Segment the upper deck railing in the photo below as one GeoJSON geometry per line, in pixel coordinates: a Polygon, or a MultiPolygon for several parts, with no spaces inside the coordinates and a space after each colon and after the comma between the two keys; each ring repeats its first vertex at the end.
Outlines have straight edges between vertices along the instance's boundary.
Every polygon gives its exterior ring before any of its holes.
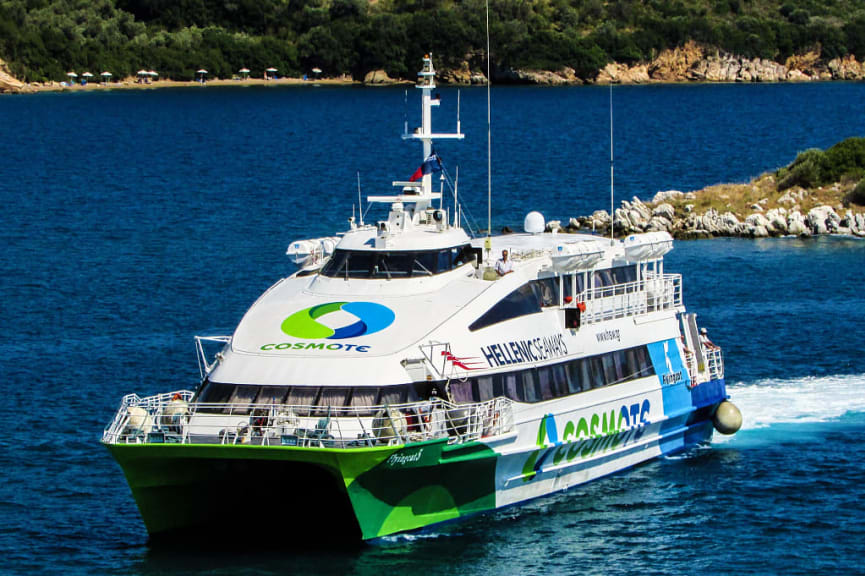
{"type": "Polygon", "coordinates": [[[648,274],[646,278],[636,281],[601,287],[589,288],[579,294],[574,304],[565,305],[572,308],[578,302],[585,305],[585,310],[582,314],[581,322],[589,324],[618,318],[643,315],[656,311],[676,309],[682,305],[682,278],[680,274],[648,274]]]}
{"type": "Polygon", "coordinates": [[[699,365],[696,354],[686,348],[684,353],[686,366],[690,377],[692,387],[704,382],[714,380],[719,380],[724,378],[724,365],[722,349],[714,345],[710,347],[703,346],[702,352],[705,358],[705,365],[699,365]]]}
{"type": "Polygon", "coordinates": [[[114,418],[104,431],[103,442],[110,444],[158,444],[163,443],[235,445],[242,444],[330,448],[350,448],[397,445],[447,437],[449,443],[462,443],[507,433],[514,429],[512,403],[507,397],[474,404],[454,404],[437,398],[406,404],[350,407],[244,403],[192,403],[193,393],[188,390],[142,398],[134,394],[125,396],[114,418]]]}

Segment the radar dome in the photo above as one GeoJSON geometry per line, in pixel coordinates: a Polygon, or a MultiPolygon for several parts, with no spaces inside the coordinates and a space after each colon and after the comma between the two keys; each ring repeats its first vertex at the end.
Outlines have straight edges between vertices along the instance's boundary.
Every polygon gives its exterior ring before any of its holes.
{"type": "Polygon", "coordinates": [[[545,221],[543,216],[540,212],[532,211],[525,216],[524,223],[524,231],[531,234],[537,234],[542,233],[545,229],[545,221]]]}

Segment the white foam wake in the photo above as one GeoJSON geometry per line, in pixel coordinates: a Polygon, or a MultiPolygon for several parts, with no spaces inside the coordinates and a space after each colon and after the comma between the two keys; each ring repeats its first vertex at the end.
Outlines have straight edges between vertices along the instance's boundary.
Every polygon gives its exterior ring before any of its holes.
{"type": "Polygon", "coordinates": [[[743,414],[743,429],[764,428],[778,423],[821,422],[837,419],[848,413],[865,412],[865,374],[798,378],[786,380],[768,379],[746,384],[736,383],[728,386],[728,392],[733,403],[737,405],[743,414]]]}

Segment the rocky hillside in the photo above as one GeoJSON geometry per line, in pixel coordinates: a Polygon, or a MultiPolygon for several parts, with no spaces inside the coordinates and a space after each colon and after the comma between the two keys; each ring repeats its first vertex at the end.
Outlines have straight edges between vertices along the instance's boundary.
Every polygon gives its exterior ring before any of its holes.
{"type": "MultiPolygon", "coordinates": [[[[630,65],[612,62],[604,66],[594,78],[579,78],[573,68],[565,67],[555,71],[507,68],[494,73],[493,82],[546,85],[576,85],[586,83],[607,84],[611,83],[630,84],[696,82],[799,82],[837,80],[865,80],[865,62],[860,62],[851,54],[827,60],[822,59],[819,51],[812,51],[788,57],[783,64],[765,58],[748,58],[727,53],[689,41],[684,46],[666,50],[650,61],[630,65]]],[[[459,68],[445,71],[443,78],[445,82],[460,84],[478,84],[487,81],[482,70],[471,70],[466,60],[459,68]]]]}
{"type": "MultiPolygon", "coordinates": [[[[812,150],[804,152],[790,165],[773,173],[766,173],[748,183],[716,185],[692,192],[670,191],[658,192],[651,201],[645,202],[636,197],[629,201],[625,200],[615,212],[615,233],[621,236],[636,232],[667,231],[677,238],[706,238],[718,236],[759,237],[794,235],[838,234],[865,237],[865,181],[861,178],[865,167],[865,139],[854,138],[844,141],[826,151],[812,150]]],[[[571,218],[564,231],[594,230],[603,233],[609,233],[610,214],[600,209],[591,215],[571,218]]],[[[561,229],[562,223],[553,221],[548,224],[548,229],[561,229]]]]}
{"type": "Polygon", "coordinates": [[[28,91],[28,87],[22,82],[13,77],[9,71],[5,62],[0,58],[0,93],[15,93],[28,91]]]}

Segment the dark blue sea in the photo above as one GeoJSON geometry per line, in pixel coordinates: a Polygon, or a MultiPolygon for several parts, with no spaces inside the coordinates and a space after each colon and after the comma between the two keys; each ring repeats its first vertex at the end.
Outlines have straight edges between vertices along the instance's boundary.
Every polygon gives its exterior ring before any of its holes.
{"type": "MultiPolygon", "coordinates": [[[[865,241],[846,238],[679,241],[666,267],[684,274],[685,301],[726,354],[729,391],[746,419],[737,436],[521,506],[414,534],[393,537],[349,549],[254,550],[233,545],[253,525],[213,533],[216,550],[152,549],[120,469],[98,441],[124,393],[148,394],[196,385],[198,374],[192,335],[229,333],[258,294],[293,269],[284,253],[289,241],[343,230],[356,202],[358,172],[364,195],[389,192],[391,181],[406,179],[420,164],[420,146],[399,140],[406,116],[411,129],[418,123],[417,90],[396,89],[305,87],[291,88],[212,88],[2,97],[0,110],[0,573],[7,574],[539,574],[767,574],[862,573],[865,554],[865,241]]],[[[741,181],[790,162],[799,151],[865,135],[865,84],[834,83],[807,85],[719,85],[620,87],[614,89],[616,196],[648,198],[661,189],[689,190],[720,182],[741,181]]],[[[493,228],[518,228],[526,211],[538,209],[549,219],[564,219],[609,207],[609,91],[596,87],[552,89],[510,87],[492,89],[493,228]]],[[[463,89],[460,100],[465,143],[442,142],[437,149],[452,175],[459,168],[459,191],[479,229],[486,226],[485,90],[463,89]]],[[[443,87],[434,125],[444,131],[455,127],[457,90],[443,87]]],[[[247,505],[265,510],[271,497],[303,498],[303,494],[233,494],[212,505],[247,505]]]]}

